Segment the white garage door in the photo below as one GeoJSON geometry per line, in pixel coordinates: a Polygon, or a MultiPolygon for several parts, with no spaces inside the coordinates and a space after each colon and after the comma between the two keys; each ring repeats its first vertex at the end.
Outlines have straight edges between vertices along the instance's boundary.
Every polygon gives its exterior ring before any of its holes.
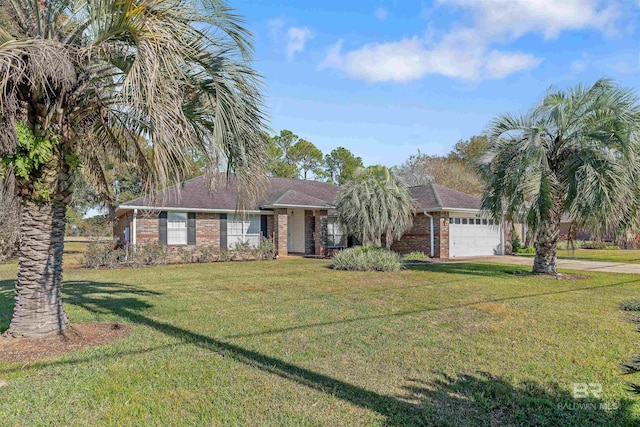
{"type": "Polygon", "coordinates": [[[495,255],[500,254],[501,247],[500,227],[491,220],[476,218],[471,218],[451,217],[449,227],[449,243],[450,257],[476,256],[495,255]]]}

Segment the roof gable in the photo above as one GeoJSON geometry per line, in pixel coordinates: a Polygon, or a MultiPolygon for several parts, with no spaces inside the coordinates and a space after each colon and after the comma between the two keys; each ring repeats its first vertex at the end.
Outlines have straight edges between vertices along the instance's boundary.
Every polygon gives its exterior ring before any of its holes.
{"type": "Polygon", "coordinates": [[[266,207],[280,207],[297,206],[320,207],[329,208],[334,206],[325,201],[307,194],[305,194],[295,190],[287,190],[283,192],[278,192],[269,197],[266,202],[261,206],[266,207]]]}
{"type": "Polygon", "coordinates": [[[416,200],[421,210],[480,210],[481,206],[481,201],[479,197],[448,188],[437,184],[433,183],[409,188],[411,193],[416,200]]]}

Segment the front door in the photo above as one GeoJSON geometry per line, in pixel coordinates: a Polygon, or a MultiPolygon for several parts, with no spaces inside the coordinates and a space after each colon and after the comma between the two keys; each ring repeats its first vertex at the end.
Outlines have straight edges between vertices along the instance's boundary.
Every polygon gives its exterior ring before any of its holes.
{"type": "Polygon", "coordinates": [[[288,213],[287,224],[287,244],[288,248],[287,248],[289,253],[295,252],[293,248],[294,248],[294,233],[293,228],[294,230],[294,225],[293,218],[291,214],[291,210],[290,209],[288,213]]]}
{"type": "Polygon", "coordinates": [[[305,253],[305,240],[304,217],[304,209],[288,209],[287,228],[287,244],[289,253],[305,253]]]}

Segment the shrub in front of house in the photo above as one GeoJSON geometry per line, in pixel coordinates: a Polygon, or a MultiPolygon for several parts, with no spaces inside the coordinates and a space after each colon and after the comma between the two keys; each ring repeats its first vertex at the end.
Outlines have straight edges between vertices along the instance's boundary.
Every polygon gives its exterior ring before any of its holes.
{"type": "Polygon", "coordinates": [[[519,254],[535,254],[536,251],[534,247],[526,247],[522,248],[522,247],[517,250],[518,255],[519,254]]]}
{"type": "Polygon", "coordinates": [[[419,252],[415,251],[417,252],[411,252],[406,254],[402,257],[404,261],[420,261],[418,262],[428,261],[429,259],[428,255],[423,252],[419,252]]]}
{"type": "Polygon", "coordinates": [[[339,252],[333,257],[331,267],[338,270],[361,271],[373,271],[392,272],[399,271],[402,267],[402,261],[400,256],[396,253],[386,249],[374,246],[365,246],[346,249],[339,252]]]}
{"type": "Polygon", "coordinates": [[[119,266],[126,262],[127,255],[126,250],[116,243],[108,244],[93,242],[89,243],[80,261],[81,265],[86,268],[114,268],[119,266]]]}
{"type": "Polygon", "coordinates": [[[137,245],[135,253],[130,255],[129,259],[131,266],[143,266],[166,265],[173,258],[177,255],[175,249],[171,249],[166,245],[163,244],[158,241],[150,241],[140,245],[137,245]]]}
{"type": "Polygon", "coordinates": [[[274,240],[272,239],[263,238],[257,248],[259,259],[264,260],[271,260],[275,258],[276,254],[276,248],[274,240]]]}
{"type": "Polygon", "coordinates": [[[582,249],[590,249],[603,250],[607,248],[607,244],[605,242],[597,241],[586,241],[581,245],[582,249]]]}
{"type": "Polygon", "coordinates": [[[276,250],[272,239],[263,239],[256,248],[246,243],[237,243],[230,249],[225,251],[214,245],[175,247],[171,247],[156,241],[148,242],[137,245],[134,252],[131,247],[127,250],[117,242],[112,244],[90,243],[87,248],[81,260],[81,265],[86,268],[106,268],[139,267],[172,264],[206,263],[215,262],[269,260],[274,259],[276,250]]]}
{"type": "Polygon", "coordinates": [[[523,248],[520,238],[520,237],[517,233],[513,232],[512,235],[511,241],[512,251],[514,253],[519,253],[519,249],[523,248]]]}

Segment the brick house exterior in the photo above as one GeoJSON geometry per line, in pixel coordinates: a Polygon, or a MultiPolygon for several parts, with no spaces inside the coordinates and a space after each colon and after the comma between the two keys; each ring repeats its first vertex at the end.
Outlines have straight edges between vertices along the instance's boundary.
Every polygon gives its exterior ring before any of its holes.
{"type": "Polygon", "coordinates": [[[279,256],[286,256],[290,253],[324,256],[329,252],[327,245],[333,243],[326,239],[328,214],[338,187],[328,183],[277,178],[271,178],[266,197],[259,201],[253,209],[240,211],[235,209],[239,204],[235,182],[210,191],[202,177],[184,183],[179,190],[171,188],[161,192],[154,201],[146,196],[121,205],[116,212],[117,219],[114,225],[114,236],[129,245],[138,245],[153,241],[159,241],[170,246],[198,245],[203,246],[212,246],[222,249],[231,249],[235,243],[246,240],[256,244],[263,238],[273,239],[279,256]],[[177,229],[171,229],[175,224],[182,225],[177,229]],[[180,241],[176,241],[176,232],[180,241]]]}
{"type": "MultiPolygon", "coordinates": [[[[246,241],[257,245],[262,238],[272,239],[280,257],[293,253],[322,257],[329,256],[346,244],[347,240],[336,232],[339,228],[333,203],[339,187],[328,183],[279,178],[270,178],[264,197],[248,210],[235,210],[239,203],[234,179],[225,185],[210,191],[203,178],[196,178],[182,184],[178,192],[174,187],[161,192],[155,200],[143,197],[121,205],[116,212],[117,219],[114,225],[114,236],[129,245],[137,245],[153,241],[159,241],[170,246],[193,245],[210,245],[222,249],[231,249],[235,243],[246,241]]],[[[432,184],[409,188],[418,206],[412,228],[391,245],[391,249],[400,253],[419,251],[435,258],[462,256],[475,250],[481,255],[503,253],[506,240],[500,227],[482,218],[477,197],[432,184]]]]}

